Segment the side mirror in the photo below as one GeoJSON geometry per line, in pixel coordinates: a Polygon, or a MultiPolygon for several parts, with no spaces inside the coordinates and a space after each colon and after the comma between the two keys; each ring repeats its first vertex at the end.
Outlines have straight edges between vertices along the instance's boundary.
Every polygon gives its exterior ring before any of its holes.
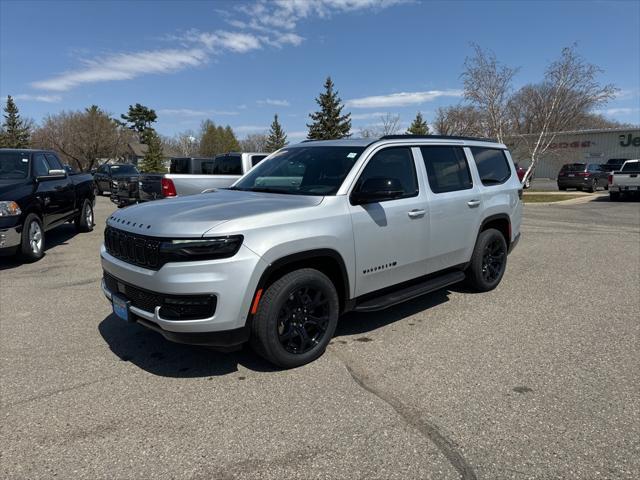
{"type": "Polygon", "coordinates": [[[394,178],[375,177],[367,179],[357,191],[352,192],[350,199],[351,205],[359,205],[395,199],[403,195],[404,191],[399,180],[394,178]]]}
{"type": "Polygon", "coordinates": [[[38,176],[37,179],[40,180],[50,180],[55,179],[66,178],[67,174],[65,170],[63,169],[50,169],[47,175],[38,176]]]}

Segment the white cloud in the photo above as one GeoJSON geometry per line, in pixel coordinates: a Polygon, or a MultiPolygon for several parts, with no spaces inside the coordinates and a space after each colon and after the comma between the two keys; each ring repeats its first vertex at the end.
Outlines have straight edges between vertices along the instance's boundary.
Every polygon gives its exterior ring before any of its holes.
{"type": "Polygon", "coordinates": [[[388,112],[372,112],[370,113],[351,114],[351,119],[354,120],[360,120],[381,119],[379,118],[384,117],[387,115],[397,115],[395,114],[391,114],[388,112]]]}
{"type": "Polygon", "coordinates": [[[308,132],[309,131],[306,130],[302,131],[298,131],[284,132],[287,134],[287,138],[290,140],[300,139],[304,139],[308,136],[308,132]]]}
{"type": "MultiPolygon", "coordinates": [[[[18,101],[32,101],[50,103],[56,103],[61,101],[62,97],[59,95],[41,95],[23,94],[19,94],[11,97],[18,101]]],[[[6,100],[6,97],[3,98],[6,100]]]]}
{"type": "Polygon", "coordinates": [[[237,133],[262,133],[266,132],[269,128],[268,126],[244,125],[241,125],[241,126],[232,127],[233,131],[237,133]]]}
{"type": "Polygon", "coordinates": [[[441,97],[460,97],[464,94],[462,90],[457,90],[452,89],[448,90],[437,90],[413,92],[407,92],[395,93],[386,95],[372,96],[353,99],[347,101],[346,106],[354,108],[373,108],[396,107],[404,107],[412,105],[418,105],[435,99],[441,97]]]}
{"type": "Polygon", "coordinates": [[[640,108],[619,107],[617,108],[611,108],[600,110],[596,110],[596,113],[602,114],[610,116],[621,115],[628,115],[640,111],[640,108]]]}
{"type": "Polygon", "coordinates": [[[241,54],[261,49],[265,46],[280,48],[288,45],[299,46],[305,39],[295,32],[299,20],[313,17],[328,18],[335,14],[371,9],[378,10],[409,1],[403,0],[259,0],[251,4],[243,4],[232,11],[218,11],[236,31],[219,30],[210,32],[202,32],[193,28],[180,36],[170,35],[163,38],[177,44],[177,48],[151,50],[125,53],[117,53],[84,61],[79,67],[31,84],[34,88],[51,91],[66,91],[81,85],[107,81],[130,80],[148,74],[165,74],[199,66],[207,62],[212,56],[227,53],[241,54]]]}
{"type": "Polygon", "coordinates": [[[289,107],[291,103],[287,100],[270,99],[268,98],[264,100],[258,100],[257,103],[261,105],[266,105],[284,107],[289,107]]]}
{"type": "Polygon", "coordinates": [[[66,72],[46,80],[33,82],[32,86],[39,89],[54,91],[66,91],[83,84],[119,80],[129,80],[144,74],[157,73],[168,73],[203,64],[207,59],[207,54],[201,49],[196,48],[192,49],[170,49],[117,54],[94,60],[86,61],[84,67],[76,70],[66,72]]]}
{"type": "Polygon", "coordinates": [[[158,110],[159,114],[170,116],[195,117],[220,116],[233,115],[237,115],[240,113],[235,111],[213,110],[199,110],[183,108],[177,109],[162,109],[158,110]]]}

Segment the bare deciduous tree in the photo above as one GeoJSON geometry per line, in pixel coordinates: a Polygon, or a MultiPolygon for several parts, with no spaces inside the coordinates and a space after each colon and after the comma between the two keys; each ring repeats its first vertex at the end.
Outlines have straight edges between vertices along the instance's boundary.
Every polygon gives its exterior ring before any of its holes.
{"type": "Polygon", "coordinates": [[[243,152],[266,152],[267,134],[248,134],[244,139],[240,140],[240,145],[243,152]]]}
{"type": "Polygon", "coordinates": [[[616,89],[612,84],[602,85],[595,79],[601,71],[599,67],[585,62],[573,46],[563,49],[560,57],[548,66],[542,83],[523,87],[514,98],[517,102],[517,119],[521,141],[527,146],[531,162],[522,181],[527,180],[535,169],[538,160],[549,148],[555,139],[557,132],[570,130],[578,120],[598,106],[603,105],[615,95],[616,89]],[[523,133],[535,133],[531,136],[524,136],[523,133]]]}
{"type": "Polygon", "coordinates": [[[472,44],[474,51],[473,56],[467,57],[464,64],[465,70],[462,75],[464,86],[464,94],[465,98],[480,109],[486,117],[485,123],[487,131],[485,135],[496,139],[502,143],[506,133],[508,121],[507,107],[512,87],[512,80],[518,69],[503,65],[498,62],[493,52],[486,51],[476,44],[472,44]]]}
{"type": "Polygon", "coordinates": [[[483,116],[479,109],[472,106],[461,105],[442,108],[438,108],[434,121],[434,127],[438,134],[443,135],[474,136],[485,136],[485,127],[483,123],[483,116]]]}
{"type": "Polygon", "coordinates": [[[391,135],[398,134],[401,129],[399,115],[395,115],[390,113],[387,113],[380,117],[380,122],[376,124],[360,129],[360,136],[363,138],[378,138],[387,135],[391,135]]]}
{"type": "Polygon", "coordinates": [[[47,116],[42,125],[34,131],[32,141],[34,147],[52,149],[60,153],[64,162],[74,166],[81,171],[88,171],[95,167],[98,161],[103,158],[118,159],[123,156],[128,143],[134,140],[133,132],[121,126],[108,114],[104,112],[94,105],[82,111],[64,111],[58,114],[47,116]]]}
{"type": "Polygon", "coordinates": [[[176,156],[193,157],[198,154],[199,146],[199,139],[196,133],[191,130],[189,130],[178,133],[172,137],[161,137],[164,152],[170,156],[176,156]]]}

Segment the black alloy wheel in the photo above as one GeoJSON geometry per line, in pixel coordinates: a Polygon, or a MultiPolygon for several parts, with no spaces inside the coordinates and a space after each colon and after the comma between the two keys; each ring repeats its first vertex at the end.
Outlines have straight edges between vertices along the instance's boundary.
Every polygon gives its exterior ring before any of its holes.
{"type": "Polygon", "coordinates": [[[327,331],[330,318],[329,300],[321,290],[309,286],[305,286],[292,291],[289,295],[287,300],[280,310],[278,317],[278,337],[281,344],[287,352],[294,354],[302,354],[308,352],[321,342],[327,331]]]}
{"type": "Polygon", "coordinates": [[[489,283],[495,282],[503,273],[507,253],[504,247],[504,242],[502,242],[498,239],[494,239],[486,245],[483,253],[482,270],[482,275],[484,280],[489,283]]]}

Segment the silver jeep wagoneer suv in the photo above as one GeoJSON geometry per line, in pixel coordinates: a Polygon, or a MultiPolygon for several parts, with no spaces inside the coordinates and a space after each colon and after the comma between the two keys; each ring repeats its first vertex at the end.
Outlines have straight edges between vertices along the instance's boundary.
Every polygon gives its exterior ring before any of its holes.
{"type": "Polygon", "coordinates": [[[387,136],[377,140],[361,139],[304,142],[278,150],[227,189],[133,206],[116,212],[108,218],[101,255],[104,272],[102,287],[118,318],[148,327],[177,342],[228,348],[250,341],[258,353],[280,367],[295,367],[314,360],[323,353],[334,332],[340,314],[348,310],[375,311],[464,280],[475,290],[487,291],[497,287],[506,269],[507,255],[518,241],[522,212],[522,188],[506,146],[489,140],[457,137],[387,136]]]}

